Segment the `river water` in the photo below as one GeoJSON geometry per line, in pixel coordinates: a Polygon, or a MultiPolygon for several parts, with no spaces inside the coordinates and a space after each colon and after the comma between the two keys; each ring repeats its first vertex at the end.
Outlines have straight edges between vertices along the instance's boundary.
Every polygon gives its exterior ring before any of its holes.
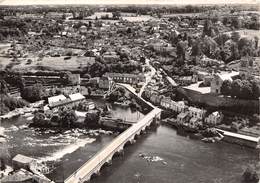
{"type": "Polygon", "coordinates": [[[146,134],[140,137],[135,144],[126,148],[123,157],[119,157],[114,160],[112,166],[106,167],[101,171],[101,176],[98,177],[91,180],[95,183],[159,183],[157,182],[166,183],[237,183],[241,182],[241,176],[245,168],[250,164],[254,164],[258,161],[258,157],[256,151],[252,149],[244,148],[243,147],[222,142],[211,144],[205,143],[201,141],[188,139],[187,137],[177,135],[175,130],[167,126],[160,126],[154,131],[150,131],[146,134]]]}
{"type": "MultiPolygon", "coordinates": [[[[6,156],[6,161],[11,165],[11,159],[17,154],[22,154],[27,156],[36,158],[48,165],[51,171],[47,176],[56,182],[62,181],[76,170],[102,148],[114,139],[119,134],[99,129],[98,130],[84,129],[75,129],[58,131],[47,129],[48,130],[43,130],[36,128],[28,128],[29,120],[22,116],[23,117],[13,118],[2,122],[1,126],[5,129],[4,133],[7,137],[7,141],[4,145],[8,152],[8,156],[6,156]]],[[[97,106],[102,106],[107,105],[110,111],[110,117],[121,118],[130,121],[137,121],[144,116],[141,112],[135,111],[130,111],[132,109],[108,103],[102,99],[95,99],[94,101],[97,106]]]]}
{"type": "MultiPolygon", "coordinates": [[[[236,183],[240,182],[243,171],[248,164],[255,164],[258,159],[257,154],[255,150],[221,142],[213,144],[209,144],[178,135],[175,130],[170,127],[161,125],[156,129],[150,130],[139,138],[136,143],[126,148],[124,156],[115,158],[112,165],[103,169],[100,176],[91,180],[95,183],[135,183],[139,182],[146,183],[156,183],[158,182],[167,183],[236,183]]],[[[113,140],[118,134],[100,130],[95,131],[83,129],[76,129],[64,131],[60,133],[50,130],[41,131],[38,129],[29,128],[24,125],[26,119],[21,117],[2,123],[2,125],[5,129],[5,134],[8,136],[7,147],[10,154],[9,160],[18,153],[34,157],[47,162],[52,171],[46,176],[57,182],[61,182],[95,154],[99,150],[113,140]]],[[[133,122],[144,116],[141,113],[133,112],[129,109],[114,105],[110,105],[111,113],[112,117],[119,117],[133,122]]],[[[105,104],[104,101],[95,101],[100,105],[105,104]]]]}

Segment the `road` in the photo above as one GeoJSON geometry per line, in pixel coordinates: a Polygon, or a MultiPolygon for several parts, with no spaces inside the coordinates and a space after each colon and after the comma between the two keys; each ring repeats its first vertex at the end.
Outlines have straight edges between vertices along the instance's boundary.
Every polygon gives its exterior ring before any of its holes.
{"type": "Polygon", "coordinates": [[[143,93],[145,88],[149,82],[150,82],[152,78],[155,74],[156,73],[156,69],[150,64],[150,60],[146,58],[146,61],[145,59],[146,64],[150,69],[151,71],[146,74],[146,81],[145,83],[140,90],[140,93],[139,91],[138,95],[140,98],[142,94],[143,93]]]}

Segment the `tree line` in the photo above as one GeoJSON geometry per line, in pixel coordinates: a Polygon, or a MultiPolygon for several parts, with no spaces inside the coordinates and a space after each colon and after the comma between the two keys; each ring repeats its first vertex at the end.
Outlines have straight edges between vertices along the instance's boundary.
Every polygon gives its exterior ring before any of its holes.
{"type": "Polygon", "coordinates": [[[260,96],[260,87],[259,83],[255,80],[245,80],[237,79],[232,82],[229,80],[225,80],[222,85],[221,88],[221,94],[225,95],[226,96],[230,96],[234,98],[243,99],[258,99],[260,96]]]}

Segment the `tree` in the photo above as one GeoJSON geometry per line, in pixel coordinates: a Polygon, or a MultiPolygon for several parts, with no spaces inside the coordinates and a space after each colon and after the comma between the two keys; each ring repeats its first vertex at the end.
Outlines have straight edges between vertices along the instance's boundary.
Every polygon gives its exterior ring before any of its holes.
{"type": "Polygon", "coordinates": [[[237,29],[240,29],[242,25],[241,21],[238,17],[234,17],[236,18],[233,18],[231,22],[231,26],[232,26],[237,29]]]}
{"type": "Polygon", "coordinates": [[[231,34],[231,38],[234,42],[238,42],[240,40],[240,36],[239,32],[235,31],[234,30],[231,34]]]}
{"type": "Polygon", "coordinates": [[[45,121],[46,115],[45,117],[44,113],[38,112],[34,115],[33,121],[34,125],[38,126],[42,126],[46,125],[45,121]]]}
{"type": "Polygon", "coordinates": [[[87,89],[89,97],[91,95],[92,91],[91,87],[88,87],[87,89]]]}
{"type": "Polygon", "coordinates": [[[194,56],[200,56],[202,54],[201,47],[200,43],[197,41],[195,41],[192,47],[191,51],[191,55],[194,56]]]}
{"type": "Polygon", "coordinates": [[[43,99],[44,95],[44,89],[42,85],[40,84],[35,84],[35,85],[24,88],[21,92],[21,97],[26,100],[30,102],[33,102],[38,101],[42,99],[43,99]]]}
{"type": "Polygon", "coordinates": [[[236,42],[233,42],[230,47],[231,55],[229,59],[229,61],[231,61],[236,60],[240,58],[240,54],[238,48],[238,46],[236,42]]]}
{"type": "Polygon", "coordinates": [[[259,179],[259,178],[255,169],[256,168],[251,167],[253,166],[248,166],[244,173],[243,174],[243,181],[246,183],[258,183],[259,179]]]}
{"type": "Polygon", "coordinates": [[[242,84],[240,96],[239,97],[243,99],[252,99],[253,94],[252,87],[251,83],[247,80],[242,80],[242,84]]]}
{"type": "Polygon", "coordinates": [[[60,114],[60,122],[62,127],[69,127],[69,128],[74,125],[78,118],[77,117],[75,113],[75,111],[71,110],[65,110],[67,109],[63,110],[60,114]]]}
{"type": "Polygon", "coordinates": [[[250,83],[252,83],[252,89],[253,97],[254,99],[258,99],[260,96],[260,84],[255,80],[254,80],[250,83]]]}
{"type": "Polygon", "coordinates": [[[100,119],[100,112],[90,112],[86,114],[84,124],[85,122],[85,125],[89,127],[98,126],[98,123],[100,119]]]}
{"type": "Polygon", "coordinates": [[[232,92],[231,93],[232,97],[236,96],[237,97],[241,96],[242,81],[239,79],[237,79],[233,81],[232,84],[232,92]]]}
{"type": "Polygon", "coordinates": [[[203,34],[211,37],[212,35],[212,24],[211,20],[207,19],[204,23],[203,34]]]}
{"type": "Polygon", "coordinates": [[[218,45],[223,47],[226,41],[228,41],[231,37],[227,34],[221,34],[219,35],[214,39],[217,43],[218,45]]]}
{"type": "Polygon", "coordinates": [[[247,38],[241,38],[238,43],[238,48],[241,54],[241,56],[245,56],[249,55],[247,56],[252,56],[253,52],[253,45],[251,40],[247,38]]]}
{"type": "Polygon", "coordinates": [[[254,38],[255,45],[255,49],[258,49],[259,38],[256,36],[254,38]]]}
{"type": "Polygon", "coordinates": [[[177,58],[178,59],[180,63],[184,63],[185,60],[186,50],[185,42],[183,41],[179,41],[176,46],[177,52],[176,50],[177,58]]]}
{"type": "Polygon", "coordinates": [[[232,84],[230,80],[225,80],[222,85],[221,88],[221,93],[224,95],[230,95],[232,91],[232,87],[231,86],[232,84]]]}
{"type": "Polygon", "coordinates": [[[7,94],[8,92],[8,88],[7,84],[5,80],[1,79],[0,82],[0,94],[7,94]]]}

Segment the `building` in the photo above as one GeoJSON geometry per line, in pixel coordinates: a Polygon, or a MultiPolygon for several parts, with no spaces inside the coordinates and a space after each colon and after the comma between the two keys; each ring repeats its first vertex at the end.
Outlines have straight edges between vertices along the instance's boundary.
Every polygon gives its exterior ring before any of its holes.
{"type": "Polygon", "coordinates": [[[4,177],[0,180],[1,182],[2,183],[35,183],[33,182],[40,183],[52,183],[54,182],[48,179],[48,178],[43,175],[38,175],[24,169],[21,169],[17,171],[4,177]]]}
{"type": "Polygon", "coordinates": [[[68,79],[71,83],[73,85],[79,85],[80,83],[81,78],[80,80],[80,74],[71,74],[67,77],[70,77],[68,79]]]}
{"type": "Polygon", "coordinates": [[[240,62],[239,73],[240,77],[243,79],[247,79],[256,77],[260,75],[260,60],[258,56],[258,58],[248,57],[242,57],[240,62]]]}
{"type": "Polygon", "coordinates": [[[69,95],[69,98],[72,102],[77,103],[81,101],[85,100],[85,96],[84,96],[80,93],[77,93],[69,95]]]}
{"type": "Polygon", "coordinates": [[[85,98],[82,94],[78,93],[73,94],[69,95],[69,97],[67,98],[63,95],[53,96],[55,97],[50,97],[48,98],[49,106],[50,109],[62,107],[67,106],[72,107],[72,106],[77,104],[80,103],[80,102],[85,100],[85,98]]]}
{"type": "Polygon", "coordinates": [[[185,123],[188,122],[190,118],[188,112],[181,112],[181,113],[177,115],[177,121],[181,123],[185,123]]]}
{"type": "Polygon", "coordinates": [[[103,89],[107,89],[105,90],[109,89],[113,82],[111,78],[103,76],[103,78],[102,76],[99,80],[99,83],[98,84],[99,88],[103,89]]]}
{"type": "Polygon", "coordinates": [[[220,124],[221,123],[223,118],[223,114],[220,112],[216,111],[212,113],[205,118],[205,122],[209,124],[216,125],[220,124]]]}
{"type": "Polygon", "coordinates": [[[111,62],[119,61],[120,60],[120,56],[115,53],[117,52],[107,52],[102,55],[104,60],[106,61],[104,62],[113,63],[111,62]]]}
{"type": "Polygon", "coordinates": [[[224,81],[226,80],[230,80],[232,82],[234,77],[239,75],[239,72],[237,72],[231,71],[233,72],[223,73],[218,73],[213,75],[213,78],[211,82],[211,93],[220,94],[221,92],[221,87],[224,81]]]}
{"type": "Polygon", "coordinates": [[[219,66],[223,64],[224,64],[224,62],[219,60],[209,58],[205,56],[203,57],[202,58],[197,60],[197,64],[200,64],[202,66],[219,66]]]}
{"type": "Polygon", "coordinates": [[[192,119],[193,117],[199,119],[203,119],[206,113],[206,111],[205,110],[194,107],[189,107],[188,110],[189,115],[192,119]]]}
{"type": "Polygon", "coordinates": [[[163,97],[161,100],[160,105],[165,108],[168,109],[170,109],[172,104],[174,101],[172,101],[170,97],[163,97]]]}
{"type": "Polygon", "coordinates": [[[196,83],[198,80],[198,76],[196,75],[192,75],[194,76],[182,76],[178,78],[178,80],[179,84],[185,86],[189,85],[193,83],[196,83]]]}
{"type": "Polygon", "coordinates": [[[172,102],[171,109],[174,111],[179,113],[184,112],[187,110],[187,106],[185,105],[183,101],[178,101],[180,102],[172,102]]]}
{"type": "Polygon", "coordinates": [[[63,95],[56,95],[58,96],[49,97],[48,100],[48,104],[51,105],[55,103],[66,99],[67,98],[63,95]]]}
{"type": "Polygon", "coordinates": [[[37,160],[33,158],[29,157],[19,154],[17,154],[12,160],[12,165],[15,170],[17,170],[21,168],[28,170],[32,170],[30,169],[37,167],[37,160]]]}
{"type": "Polygon", "coordinates": [[[145,82],[146,80],[145,76],[142,74],[137,74],[139,75],[134,74],[114,73],[107,73],[103,76],[110,78],[114,81],[119,83],[136,84],[141,82],[145,82]]]}
{"type": "Polygon", "coordinates": [[[151,102],[157,105],[160,105],[161,101],[161,99],[164,97],[162,96],[157,93],[152,93],[150,98],[151,102]]]}

